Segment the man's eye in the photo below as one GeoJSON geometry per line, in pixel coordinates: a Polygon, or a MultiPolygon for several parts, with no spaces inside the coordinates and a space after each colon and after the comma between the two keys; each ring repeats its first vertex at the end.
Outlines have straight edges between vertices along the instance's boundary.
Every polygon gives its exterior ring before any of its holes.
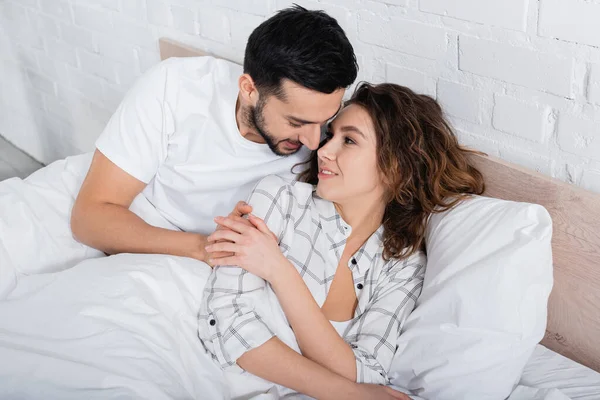
{"type": "Polygon", "coordinates": [[[303,126],[301,124],[297,124],[291,121],[288,121],[289,125],[294,128],[299,128],[303,126]]]}

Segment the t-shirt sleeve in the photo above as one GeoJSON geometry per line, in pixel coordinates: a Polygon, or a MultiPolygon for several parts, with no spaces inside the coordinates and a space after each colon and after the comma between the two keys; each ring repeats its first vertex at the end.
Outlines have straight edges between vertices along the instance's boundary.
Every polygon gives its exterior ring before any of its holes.
{"type": "Polygon", "coordinates": [[[169,74],[174,68],[169,68],[170,62],[165,61],[147,71],[134,85],[126,95],[96,143],[96,148],[121,169],[142,182],[147,183],[153,178],[162,162],[166,159],[168,142],[168,136],[172,130],[173,116],[165,98],[169,74]]]}

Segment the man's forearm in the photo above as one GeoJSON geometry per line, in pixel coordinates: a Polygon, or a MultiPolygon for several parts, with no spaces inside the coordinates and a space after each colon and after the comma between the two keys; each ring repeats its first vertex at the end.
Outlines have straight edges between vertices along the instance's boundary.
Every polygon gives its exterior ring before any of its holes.
{"type": "Polygon", "coordinates": [[[151,226],[130,210],[118,205],[105,203],[87,207],[83,209],[74,208],[71,223],[73,234],[80,242],[109,254],[128,253],[144,253],[167,254],[179,256],[191,257],[204,260],[204,246],[206,238],[198,234],[175,231],[151,226]]]}
{"type": "Polygon", "coordinates": [[[287,387],[314,398],[326,400],[327,399],[356,398],[358,387],[355,383],[333,372],[298,353],[275,337],[258,347],[245,353],[237,360],[237,364],[246,371],[274,383],[287,387]]]}

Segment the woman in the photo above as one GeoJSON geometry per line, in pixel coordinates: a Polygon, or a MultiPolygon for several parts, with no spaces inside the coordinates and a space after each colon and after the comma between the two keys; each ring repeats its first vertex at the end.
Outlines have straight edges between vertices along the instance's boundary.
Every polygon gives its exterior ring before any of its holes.
{"type": "Polygon", "coordinates": [[[208,253],[229,252],[233,255],[212,259],[214,265],[239,267],[216,267],[206,286],[198,333],[206,348],[223,368],[240,368],[265,379],[317,398],[407,398],[401,394],[383,386],[390,383],[387,375],[394,355],[396,340],[420,293],[425,266],[424,236],[428,215],[451,208],[470,194],[482,194],[484,187],[482,175],[468,162],[468,150],[462,148],[443,117],[441,107],[431,98],[393,84],[362,84],[329,127],[326,139],[312,156],[300,182],[289,183],[276,176],[267,177],[258,184],[248,201],[255,213],[248,218],[253,227],[233,218],[215,218],[222,228],[209,237],[208,253]],[[292,327],[292,340],[286,337],[285,326],[292,327]],[[270,301],[275,296],[276,306],[270,301]]]}

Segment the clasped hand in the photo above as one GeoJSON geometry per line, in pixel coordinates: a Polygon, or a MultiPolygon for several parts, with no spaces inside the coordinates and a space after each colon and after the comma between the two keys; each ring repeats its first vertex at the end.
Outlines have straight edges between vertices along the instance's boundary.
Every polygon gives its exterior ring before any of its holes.
{"type": "Polygon", "coordinates": [[[225,265],[237,266],[269,282],[273,279],[275,274],[282,264],[287,262],[280,249],[276,237],[269,229],[263,220],[249,213],[247,220],[231,215],[227,217],[216,217],[215,221],[220,227],[207,238],[208,244],[205,249],[209,254],[209,264],[214,266],[225,265]]]}

